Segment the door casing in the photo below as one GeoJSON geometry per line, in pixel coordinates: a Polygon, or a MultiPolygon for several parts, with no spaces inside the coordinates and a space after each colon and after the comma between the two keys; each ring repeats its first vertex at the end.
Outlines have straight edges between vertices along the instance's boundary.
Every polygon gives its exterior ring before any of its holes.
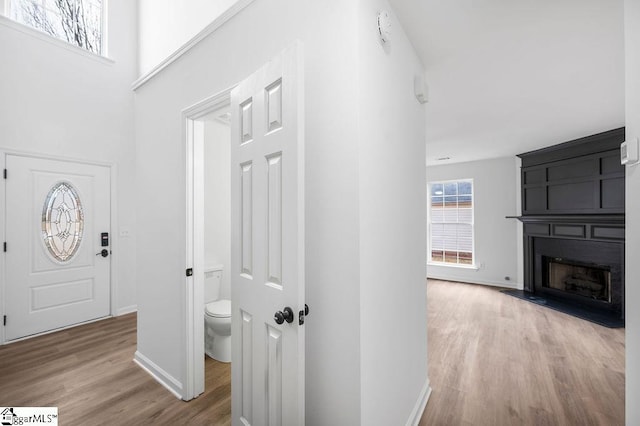
{"type": "Polygon", "coordinates": [[[184,384],[181,398],[186,401],[193,399],[204,391],[204,286],[204,219],[202,214],[197,214],[204,210],[204,174],[203,149],[204,125],[199,119],[212,112],[230,105],[233,86],[198,102],[182,111],[183,134],[185,139],[186,159],[186,245],[185,268],[192,268],[193,276],[185,276],[184,304],[185,308],[184,325],[184,350],[183,370],[184,384]]]}

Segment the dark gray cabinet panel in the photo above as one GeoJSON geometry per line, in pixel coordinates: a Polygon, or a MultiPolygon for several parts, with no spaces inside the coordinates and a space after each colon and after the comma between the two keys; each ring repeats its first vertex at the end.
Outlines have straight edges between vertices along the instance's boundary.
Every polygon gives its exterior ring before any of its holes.
{"type": "Polygon", "coordinates": [[[592,228],[592,239],[611,240],[625,240],[625,228],[621,226],[620,227],[610,226],[603,226],[594,225],[592,228]]]}
{"type": "Polygon", "coordinates": [[[549,234],[549,224],[543,224],[525,223],[524,226],[524,231],[526,234],[537,235],[548,236],[549,234]]]}
{"type": "Polygon", "coordinates": [[[609,179],[601,181],[601,209],[612,210],[620,210],[624,212],[625,204],[625,177],[619,177],[617,178],[609,179]]]}
{"type": "Polygon", "coordinates": [[[587,158],[577,160],[565,161],[554,164],[547,167],[548,173],[548,181],[557,181],[567,179],[590,177],[598,174],[598,158],[587,158]]]}
{"type": "Polygon", "coordinates": [[[620,159],[619,153],[614,150],[611,155],[607,156],[603,156],[601,159],[601,174],[605,175],[610,174],[624,174],[624,165],[621,164],[620,159]]]}
{"type": "Polygon", "coordinates": [[[592,210],[595,206],[596,195],[593,190],[593,181],[585,182],[571,182],[560,184],[550,185],[547,187],[548,195],[548,211],[552,212],[559,211],[572,211],[579,212],[592,210]]]}
{"type": "Polygon", "coordinates": [[[553,225],[553,235],[563,237],[571,237],[584,238],[586,235],[585,229],[585,225],[553,225]]]}
{"type": "Polygon", "coordinates": [[[525,188],[523,191],[523,211],[542,211],[546,210],[546,187],[533,187],[531,188],[525,188]]]}
{"type": "Polygon", "coordinates": [[[523,173],[523,182],[526,184],[544,184],[546,181],[546,168],[534,168],[530,169],[523,173]]]}

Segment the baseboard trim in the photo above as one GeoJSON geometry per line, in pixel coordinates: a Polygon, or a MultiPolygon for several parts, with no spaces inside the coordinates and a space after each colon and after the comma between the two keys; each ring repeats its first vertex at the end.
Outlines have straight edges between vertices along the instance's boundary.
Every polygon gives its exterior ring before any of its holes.
{"type": "Polygon", "coordinates": [[[116,316],[120,316],[135,312],[137,312],[137,305],[129,305],[131,306],[121,307],[123,308],[118,308],[116,312],[116,316]]]}
{"type": "Polygon", "coordinates": [[[73,328],[112,318],[112,316],[105,316],[107,317],[102,317],[86,321],[57,328],[39,333],[34,334],[10,340],[3,340],[0,344],[8,344],[26,340],[37,337],[58,332],[64,330],[73,328]]]}
{"type": "Polygon", "coordinates": [[[142,354],[136,350],[133,361],[149,374],[158,382],[174,395],[177,399],[182,399],[182,384],[177,380],[142,354]]]}
{"type": "Polygon", "coordinates": [[[418,426],[423,414],[431,394],[432,389],[431,389],[429,380],[427,379],[423,388],[420,393],[419,397],[413,410],[406,424],[408,426],[418,426]]]}
{"type": "Polygon", "coordinates": [[[457,282],[475,284],[484,285],[503,288],[507,288],[511,289],[522,290],[523,288],[522,284],[518,283],[501,281],[502,282],[497,282],[485,280],[472,279],[465,277],[460,277],[447,275],[433,274],[429,273],[427,276],[428,279],[457,282]]]}

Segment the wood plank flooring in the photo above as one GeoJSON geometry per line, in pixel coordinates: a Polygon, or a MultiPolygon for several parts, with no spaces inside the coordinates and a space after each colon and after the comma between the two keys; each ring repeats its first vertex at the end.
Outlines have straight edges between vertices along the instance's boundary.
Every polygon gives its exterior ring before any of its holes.
{"type": "Polygon", "coordinates": [[[205,394],[188,403],[177,399],[132,361],[136,348],[136,314],[131,314],[93,323],[6,345],[0,347],[0,406],[58,406],[60,425],[72,425],[230,425],[231,404],[230,397],[230,364],[219,363],[207,357],[206,362],[205,394]]]}
{"type": "Polygon", "coordinates": [[[624,425],[624,388],[625,384],[624,329],[610,329],[502,294],[494,288],[484,286],[428,280],[428,361],[431,386],[433,391],[419,426],[456,425],[492,426],[507,425],[611,426],[624,425]]]}
{"type": "MultiPolygon", "coordinates": [[[[490,425],[577,425],[624,425],[624,329],[609,329],[504,295],[490,287],[435,281],[428,281],[429,372],[433,392],[419,426],[490,425]]],[[[189,403],[178,400],[132,361],[136,346],[136,315],[132,314],[98,322],[0,347],[0,406],[59,406],[60,425],[230,425],[230,365],[206,359],[206,393],[189,403]]]]}

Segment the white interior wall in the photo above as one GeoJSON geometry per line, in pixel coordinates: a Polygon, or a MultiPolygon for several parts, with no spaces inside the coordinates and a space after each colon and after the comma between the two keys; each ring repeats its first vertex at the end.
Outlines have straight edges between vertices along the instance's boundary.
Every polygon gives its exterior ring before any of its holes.
{"type": "Polygon", "coordinates": [[[136,213],[135,158],[133,116],[133,96],[129,86],[135,78],[135,59],[136,17],[135,4],[126,0],[110,0],[108,11],[109,28],[108,39],[110,60],[103,59],[0,16],[0,69],[0,148],[11,150],[92,161],[107,162],[116,166],[113,170],[117,183],[117,197],[111,201],[117,204],[117,217],[111,219],[118,222],[119,229],[111,228],[114,255],[111,261],[117,261],[116,275],[111,278],[116,285],[117,299],[113,301],[116,312],[122,313],[136,309],[136,213]]]}
{"type": "MultiPolygon", "coordinates": [[[[640,267],[638,260],[640,256],[640,224],[638,220],[640,216],[640,165],[626,167],[626,240],[625,283],[626,349],[626,425],[640,425],[640,406],[637,402],[640,394],[640,329],[640,311],[638,307],[640,300],[640,287],[639,283],[640,267]]],[[[640,3],[636,0],[625,0],[625,43],[626,65],[626,139],[640,138],[640,81],[638,77],[640,73],[640,9],[640,3]]]]}
{"type": "Polygon", "coordinates": [[[358,149],[355,111],[356,39],[355,27],[356,5],[335,0],[320,2],[313,1],[257,0],[136,91],[136,128],[138,184],[141,189],[137,201],[138,214],[146,219],[138,224],[138,273],[145,278],[139,282],[138,351],[173,389],[181,390],[184,358],[183,314],[184,298],[185,262],[185,147],[181,119],[181,110],[236,83],[298,39],[303,42],[305,55],[306,233],[306,297],[312,312],[306,322],[306,424],[360,424],[360,339],[359,270],[358,149]],[[331,22],[331,31],[326,31],[325,22],[331,22]]]}
{"type": "Polygon", "coordinates": [[[144,74],[152,69],[196,35],[210,23],[238,0],[183,0],[179,1],[167,0],[138,0],[138,8],[140,15],[145,17],[140,20],[139,33],[139,75],[144,74]]]}
{"type": "Polygon", "coordinates": [[[231,194],[230,187],[230,126],[213,119],[204,121],[204,252],[204,267],[221,264],[224,266],[219,298],[230,299],[230,275],[229,271],[231,251],[230,244],[230,198],[231,194]]]}
{"type": "Polygon", "coordinates": [[[359,136],[360,246],[361,400],[361,424],[375,426],[408,424],[412,411],[423,402],[428,388],[427,367],[427,326],[425,267],[425,217],[426,213],[425,190],[425,109],[415,98],[413,88],[414,76],[423,74],[423,66],[386,0],[360,0],[358,13],[358,100],[357,105],[359,136]],[[380,10],[390,11],[392,35],[390,42],[383,44],[378,36],[377,17],[380,10]]]}
{"type": "Polygon", "coordinates": [[[430,264],[428,268],[428,276],[432,278],[518,288],[523,288],[518,266],[518,241],[518,223],[516,219],[508,219],[504,217],[517,215],[516,200],[519,189],[514,173],[514,159],[510,157],[427,167],[427,182],[473,178],[474,186],[474,262],[479,270],[430,264]],[[506,280],[507,275],[511,280],[506,280]]]}
{"type": "Polygon", "coordinates": [[[140,214],[149,218],[139,224],[140,243],[138,253],[139,272],[148,278],[140,283],[138,351],[172,388],[179,391],[182,385],[183,348],[166,346],[166,341],[184,341],[182,333],[183,313],[175,308],[176,300],[183,301],[185,226],[184,206],[179,203],[163,204],[162,199],[185,200],[185,150],[179,111],[238,82],[298,38],[304,44],[305,72],[306,299],[312,312],[306,322],[306,424],[383,424],[389,418],[392,424],[406,423],[426,383],[426,307],[424,279],[424,147],[424,117],[413,96],[413,74],[422,69],[406,38],[400,35],[393,53],[379,51],[375,26],[377,9],[387,3],[345,3],[335,0],[320,2],[309,0],[293,3],[283,0],[258,0],[136,91],[136,121],[138,176],[141,192],[137,203],[140,214]],[[390,296],[400,305],[408,307],[408,323],[400,330],[379,314],[390,296]],[[395,177],[382,189],[393,196],[395,204],[387,207],[378,198],[378,167],[387,166],[386,154],[392,155],[389,173],[395,177]],[[394,293],[388,289],[392,279],[388,269],[378,278],[380,258],[399,263],[394,293]],[[400,236],[389,231],[379,237],[379,222],[389,220],[400,236]],[[399,388],[386,404],[379,404],[381,395],[388,399],[389,379],[399,388]],[[390,78],[395,81],[381,97],[373,98],[375,92],[390,78]],[[156,233],[157,226],[170,221],[176,225],[161,236],[156,233]],[[381,331],[393,336],[394,345],[380,345],[381,331]],[[403,150],[392,148],[400,125],[403,150]],[[402,368],[398,368],[397,346],[404,348],[402,368]],[[378,361],[389,366],[388,374],[380,375],[378,361]],[[376,68],[380,69],[359,81],[357,76],[376,68]],[[381,113],[392,120],[387,124],[380,120],[381,113]],[[365,141],[372,135],[375,151],[365,141]],[[331,22],[331,31],[327,32],[324,23],[331,22]],[[381,211],[367,214],[379,206],[381,211]]]}

